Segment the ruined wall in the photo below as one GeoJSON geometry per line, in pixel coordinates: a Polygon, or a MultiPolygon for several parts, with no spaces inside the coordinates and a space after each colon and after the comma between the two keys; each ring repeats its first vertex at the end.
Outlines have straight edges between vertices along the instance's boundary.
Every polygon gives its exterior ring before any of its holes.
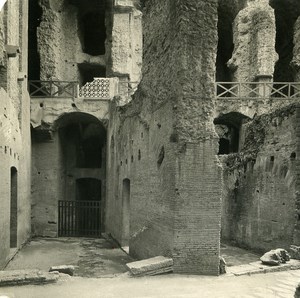
{"type": "Polygon", "coordinates": [[[31,213],[32,231],[32,235],[36,236],[57,237],[58,221],[58,200],[62,200],[64,197],[64,190],[63,186],[65,177],[63,172],[64,168],[63,164],[60,140],[57,132],[54,134],[52,138],[48,137],[48,140],[39,141],[37,138],[33,137],[32,150],[32,209],[31,213]]]}
{"type": "Polygon", "coordinates": [[[213,126],[213,102],[217,40],[217,1],[151,1],[147,2],[143,14],[144,53],[143,66],[143,79],[133,101],[128,105],[116,111],[112,110],[109,132],[108,157],[108,199],[106,209],[106,229],[122,243],[122,185],[125,178],[130,179],[130,231],[129,250],[132,255],[139,258],[151,257],[160,254],[173,257],[175,272],[218,275],[221,202],[221,189],[214,187],[221,183],[221,174],[216,156],[217,150],[217,141],[213,126]]]}
{"type": "Polygon", "coordinates": [[[7,52],[2,52],[1,66],[0,113],[0,163],[2,172],[0,186],[0,201],[1,205],[0,216],[0,269],[6,264],[10,250],[10,221],[11,217],[16,220],[16,246],[18,247],[24,243],[30,235],[30,147],[30,106],[29,97],[27,91],[27,84],[25,75],[27,71],[27,9],[28,5],[27,1],[16,1],[8,0],[0,13],[4,25],[1,28],[0,43],[2,47],[9,44],[20,48],[19,53],[10,57],[7,56],[7,52]],[[17,184],[16,189],[17,193],[16,202],[17,207],[15,214],[12,217],[10,211],[11,203],[11,169],[13,166],[17,171],[17,184]],[[3,84],[6,80],[8,84],[3,84]]]}
{"type": "Polygon", "coordinates": [[[43,0],[41,3],[43,13],[41,23],[37,29],[38,33],[38,49],[41,63],[40,76],[42,80],[47,80],[51,79],[61,80],[86,82],[85,76],[103,77],[107,76],[110,77],[114,76],[123,77],[131,81],[140,81],[142,51],[141,14],[131,3],[121,6],[117,5],[113,8],[106,4],[106,16],[105,18],[106,30],[105,53],[94,55],[88,54],[84,51],[83,47],[84,34],[81,29],[82,20],[79,19],[84,13],[89,11],[93,12],[97,9],[96,5],[102,5],[106,1],[99,1],[98,4],[94,1],[90,2],[80,1],[75,6],[68,0],[58,2],[53,0],[43,0]]]}
{"type": "Polygon", "coordinates": [[[296,115],[296,106],[292,105],[268,115],[263,115],[243,125],[245,139],[243,147],[238,154],[225,156],[222,158],[224,170],[222,221],[222,240],[229,240],[234,242],[238,245],[258,250],[267,250],[277,247],[288,248],[293,242],[294,232],[296,221],[295,217],[296,197],[298,191],[297,180],[297,163],[299,159],[297,150],[298,119],[296,115]]]}
{"type": "Polygon", "coordinates": [[[294,40],[293,59],[292,64],[294,69],[295,75],[295,82],[300,81],[300,17],[299,17],[296,22],[294,28],[294,37],[293,42],[294,40]]]}
{"type": "Polygon", "coordinates": [[[234,27],[233,31],[234,37],[234,50],[233,55],[228,64],[232,71],[233,81],[256,81],[261,76],[267,76],[272,77],[273,75],[275,63],[277,59],[277,55],[275,51],[275,40],[276,32],[275,17],[273,9],[269,6],[269,2],[266,0],[260,1],[249,1],[248,6],[239,12],[234,22],[234,27]]]}

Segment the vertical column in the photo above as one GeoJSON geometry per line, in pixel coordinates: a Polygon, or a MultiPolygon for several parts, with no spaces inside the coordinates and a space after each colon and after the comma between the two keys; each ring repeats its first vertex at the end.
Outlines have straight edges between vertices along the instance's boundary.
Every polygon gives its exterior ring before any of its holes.
{"type": "MultiPolygon", "coordinates": [[[[269,5],[267,0],[253,0],[248,2],[248,6],[239,12],[234,22],[234,52],[232,57],[228,63],[233,72],[233,80],[240,82],[258,82],[258,90],[256,96],[259,94],[262,97],[268,97],[271,88],[265,88],[265,84],[273,81],[272,80],[277,54],[275,50],[276,27],[274,11],[269,5]]],[[[248,88],[242,88],[240,95],[249,96],[250,92],[248,88]]]]}

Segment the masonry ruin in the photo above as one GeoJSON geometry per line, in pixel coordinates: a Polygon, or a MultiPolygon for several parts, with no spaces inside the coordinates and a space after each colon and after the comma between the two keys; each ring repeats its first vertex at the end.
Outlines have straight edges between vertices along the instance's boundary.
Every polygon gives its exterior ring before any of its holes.
{"type": "Polygon", "coordinates": [[[175,273],[218,275],[221,241],[258,251],[300,244],[300,184],[299,167],[300,145],[300,5],[297,0],[186,0],[182,1],[80,0],[8,0],[0,12],[0,114],[0,162],[3,173],[0,185],[0,268],[4,267],[12,251],[18,248],[31,236],[56,237],[101,237],[102,232],[109,234],[123,246],[129,246],[129,254],[137,259],[161,256],[173,258],[175,273]]]}

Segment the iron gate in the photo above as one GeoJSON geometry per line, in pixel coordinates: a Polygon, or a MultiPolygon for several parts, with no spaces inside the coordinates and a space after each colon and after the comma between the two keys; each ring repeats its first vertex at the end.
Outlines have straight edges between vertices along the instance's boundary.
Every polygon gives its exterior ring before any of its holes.
{"type": "Polygon", "coordinates": [[[58,203],[58,236],[63,237],[101,237],[101,201],[69,201],[59,200],[58,203]]]}

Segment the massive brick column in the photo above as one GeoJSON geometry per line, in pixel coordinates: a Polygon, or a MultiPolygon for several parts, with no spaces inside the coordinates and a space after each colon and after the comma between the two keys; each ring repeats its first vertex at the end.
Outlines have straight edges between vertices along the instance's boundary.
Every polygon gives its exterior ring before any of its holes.
{"type": "Polygon", "coordinates": [[[175,116],[175,126],[178,136],[176,167],[176,187],[174,233],[174,272],[197,274],[208,274],[217,275],[219,268],[220,227],[221,199],[221,173],[216,156],[217,152],[217,141],[212,128],[213,124],[212,118],[215,74],[215,65],[217,41],[217,1],[208,1],[190,0],[188,1],[176,1],[178,25],[178,34],[177,38],[180,49],[180,54],[178,58],[179,70],[177,74],[177,108],[175,116]]]}

